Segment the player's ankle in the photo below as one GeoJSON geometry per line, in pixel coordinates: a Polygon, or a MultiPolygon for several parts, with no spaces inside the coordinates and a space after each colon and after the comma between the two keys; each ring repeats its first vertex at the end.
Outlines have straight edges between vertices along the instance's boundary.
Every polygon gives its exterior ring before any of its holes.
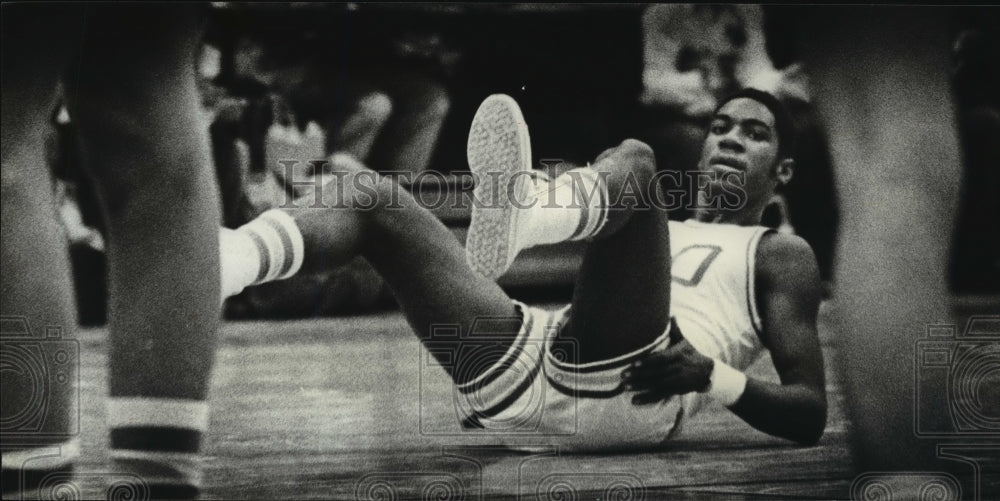
{"type": "Polygon", "coordinates": [[[150,499],[191,499],[199,496],[202,473],[200,450],[203,436],[208,426],[208,404],[198,400],[117,397],[109,400],[108,413],[110,428],[110,457],[113,470],[123,489],[130,489],[139,494],[146,493],[150,499]]]}
{"type": "Polygon", "coordinates": [[[524,223],[519,223],[518,240],[521,249],[542,245],[591,239],[598,235],[607,221],[608,209],[607,189],[598,172],[588,167],[570,170],[551,181],[541,181],[532,192],[532,203],[528,209],[524,211],[524,223]]]}
{"type": "Polygon", "coordinates": [[[245,287],[288,278],[296,274],[303,264],[305,251],[303,235],[294,219],[283,210],[271,209],[236,230],[221,228],[219,236],[220,266],[220,291],[223,300],[240,293],[245,287]]]}

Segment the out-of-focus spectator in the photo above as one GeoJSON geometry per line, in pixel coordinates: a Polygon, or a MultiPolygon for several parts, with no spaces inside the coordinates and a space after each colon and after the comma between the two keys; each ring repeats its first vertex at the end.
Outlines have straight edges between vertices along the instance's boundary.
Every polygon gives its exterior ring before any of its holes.
{"type": "MultiPolygon", "coordinates": [[[[291,104],[288,93],[308,85],[310,76],[303,53],[308,49],[301,45],[268,45],[251,37],[239,37],[229,59],[233,68],[221,79],[210,70],[200,74],[204,80],[216,79],[201,86],[209,93],[203,96],[207,110],[206,115],[213,118],[210,128],[223,205],[224,225],[234,229],[265,211],[287,203],[317,175],[323,175],[314,167],[325,165],[330,152],[327,131],[313,120],[303,120],[291,104]]],[[[252,288],[226,301],[226,315],[230,318],[264,317],[283,318],[336,314],[370,307],[384,296],[382,282],[366,262],[360,259],[345,266],[314,274],[304,274],[285,281],[252,288]]],[[[359,134],[375,136],[382,124],[357,119],[359,134]]],[[[200,68],[211,68],[211,64],[204,61],[200,68]]],[[[212,56],[211,50],[203,50],[203,55],[212,56]]]]}
{"type": "Polygon", "coordinates": [[[433,35],[401,35],[390,43],[395,51],[395,61],[373,61],[348,67],[334,57],[317,51],[315,40],[296,45],[266,35],[258,39],[250,36],[242,37],[235,47],[234,61],[239,77],[256,79],[287,100],[294,113],[297,127],[302,131],[311,121],[321,125],[326,134],[325,153],[344,152],[354,155],[376,170],[385,171],[418,172],[426,169],[450,104],[445,88],[427,71],[423,71],[413,60],[436,59],[442,51],[440,39],[433,35]]]}
{"type": "Polygon", "coordinates": [[[777,95],[808,99],[800,66],[793,65],[783,71],[775,70],[766,50],[763,28],[763,13],[757,5],[654,4],[643,14],[644,60],[642,102],[648,106],[669,108],[689,117],[707,117],[714,109],[718,100],[744,87],[754,87],[777,95]]]}

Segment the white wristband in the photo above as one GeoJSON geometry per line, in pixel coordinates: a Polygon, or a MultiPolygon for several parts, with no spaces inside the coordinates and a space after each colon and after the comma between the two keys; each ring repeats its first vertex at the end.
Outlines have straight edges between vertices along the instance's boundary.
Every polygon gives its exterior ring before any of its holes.
{"type": "Polygon", "coordinates": [[[714,365],[707,394],[712,398],[727,407],[731,406],[737,402],[745,390],[747,382],[747,377],[741,372],[717,359],[714,359],[714,365]]]}

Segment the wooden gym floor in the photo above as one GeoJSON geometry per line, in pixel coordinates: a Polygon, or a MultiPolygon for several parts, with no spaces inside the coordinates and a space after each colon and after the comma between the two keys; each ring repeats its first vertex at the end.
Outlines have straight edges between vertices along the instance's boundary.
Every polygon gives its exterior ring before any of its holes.
{"type": "MultiPolygon", "coordinates": [[[[821,321],[821,335],[827,359],[830,420],[824,437],[816,447],[799,447],[756,431],[722,408],[710,408],[695,417],[668,449],[629,453],[567,455],[551,450],[528,454],[497,447],[497,438],[463,433],[456,427],[449,380],[441,368],[424,363],[423,350],[399,313],[388,312],[361,316],[300,321],[230,323],[223,325],[213,384],[211,429],[205,448],[205,498],[226,499],[411,499],[548,498],[568,493],[560,499],[826,499],[847,497],[854,473],[850,462],[843,394],[830,360],[830,332],[821,321]]],[[[103,497],[101,477],[107,477],[107,438],[104,406],[106,391],[106,330],[81,331],[81,442],[83,453],[75,483],[85,498],[103,497]]],[[[777,380],[767,356],[750,369],[751,374],[777,380]]]]}

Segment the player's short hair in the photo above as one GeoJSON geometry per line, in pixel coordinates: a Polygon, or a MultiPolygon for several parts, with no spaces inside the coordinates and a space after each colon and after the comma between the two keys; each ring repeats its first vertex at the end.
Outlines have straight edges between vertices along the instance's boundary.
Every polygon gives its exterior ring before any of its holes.
{"type": "Polygon", "coordinates": [[[764,105],[773,114],[778,139],[778,158],[792,158],[796,139],[795,127],[790,114],[784,104],[773,95],[768,92],[753,88],[745,88],[720,101],[713,114],[718,113],[721,108],[730,101],[741,98],[746,98],[754,100],[764,105]]]}

